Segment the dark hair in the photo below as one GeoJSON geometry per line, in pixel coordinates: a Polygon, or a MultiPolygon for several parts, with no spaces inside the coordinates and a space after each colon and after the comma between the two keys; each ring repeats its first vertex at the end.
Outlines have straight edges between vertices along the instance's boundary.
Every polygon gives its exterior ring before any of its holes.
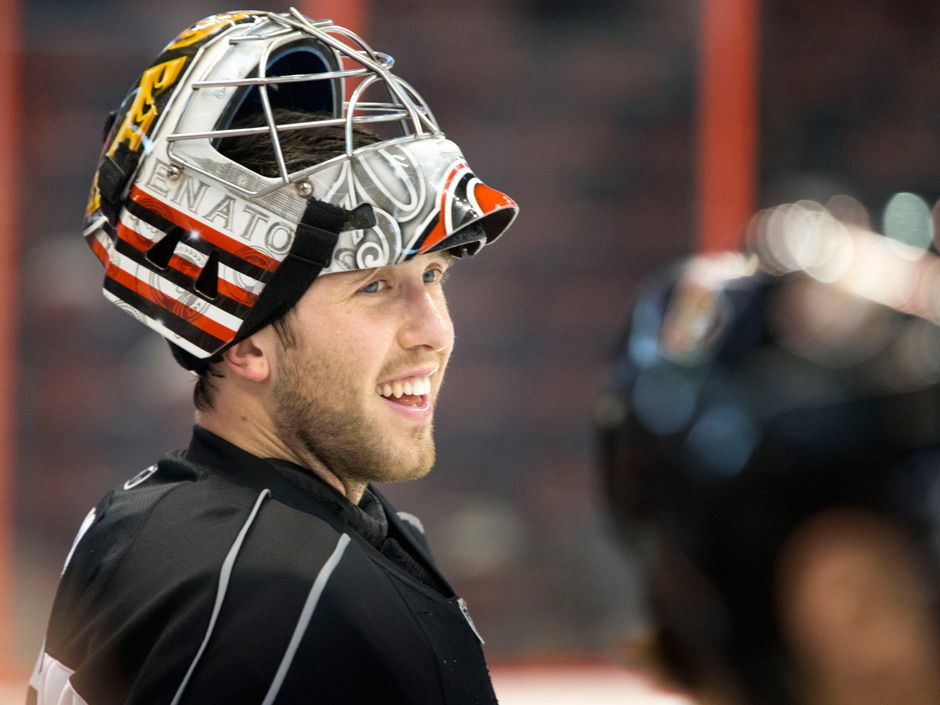
{"type": "MultiPolygon", "coordinates": [[[[282,153],[288,172],[296,171],[325,162],[346,152],[345,125],[331,125],[319,127],[279,131],[278,136],[282,153]]],[[[258,173],[268,177],[278,177],[279,173],[272,143],[268,133],[224,138],[215,146],[221,154],[258,173]]],[[[277,124],[303,123],[318,120],[328,119],[329,115],[308,113],[281,108],[276,108],[272,111],[277,124]]],[[[354,126],[352,130],[353,147],[357,148],[378,142],[380,138],[370,131],[354,126]]],[[[231,127],[236,128],[258,127],[266,124],[263,114],[254,114],[231,127]]]]}
{"type": "MultiPolygon", "coordinates": [[[[345,125],[332,125],[319,127],[279,131],[280,148],[289,173],[322,163],[346,153],[345,125]]],[[[268,177],[278,177],[279,172],[273,146],[268,132],[254,135],[223,138],[215,146],[221,154],[251,170],[268,177]]],[[[225,376],[216,368],[221,359],[221,351],[193,370],[198,375],[193,392],[193,401],[197,410],[207,411],[213,408],[213,378],[225,376]]],[[[276,124],[300,123],[323,119],[330,116],[302,112],[276,107],[273,112],[276,124]]],[[[291,347],[297,343],[288,319],[289,311],[285,315],[273,321],[274,329],[284,347],[291,347]]],[[[370,131],[354,126],[352,132],[353,147],[357,148],[378,142],[380,138],[370,131]]],[[[259,113],[233,124],[233,128],[257,127],[266,124],[263,114],[259,113]]]]}

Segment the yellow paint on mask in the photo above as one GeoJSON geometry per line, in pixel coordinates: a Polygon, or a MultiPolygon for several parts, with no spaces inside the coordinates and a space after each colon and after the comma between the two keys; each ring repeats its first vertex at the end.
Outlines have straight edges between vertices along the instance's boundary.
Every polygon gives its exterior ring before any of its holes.
{"type": "Polygon", "coordinates": [[[136,96],[113,140],[108,152],[109,156],[113,156],[120,144],[127,142],[130,150],[135,151],[140,149],[143,137],[148,134],[158,113],[155,103],[156,98],[175,83],[181,73],[188,57],[180,57],[156,65],[146,70],[142,76],[136,96]]]}
{"type": "Polygon", "coordinates": [[[206,18],[180,34],[166,49],[167,51],[177,49],[195,44],[213,33],[225,25],[241,20],[257,13],[253,12],[236,12],[234,13],[222,13],[206,18]]]}
{"type": "Polygon", "coordinates": [[[96,172],[94,178],[85,213],[86,217],[91,215],[100,209],[101,201],[100,190],[98,186],[98,176],[96,172]]]}

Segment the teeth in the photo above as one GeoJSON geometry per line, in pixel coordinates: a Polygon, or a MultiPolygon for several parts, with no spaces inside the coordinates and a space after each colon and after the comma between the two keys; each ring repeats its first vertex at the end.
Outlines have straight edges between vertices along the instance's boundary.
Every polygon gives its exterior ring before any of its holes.
{"type": "Polygon", "coordinates": [[[399,381],[384,384],[376,386],[376,392],[383,397],[391,397],[400,398],[404,395],[413,395],[420,396],[430,394],[431,390],[431,381],[429,377],[421,377],[407,380],[403,382],[399,381]]]}

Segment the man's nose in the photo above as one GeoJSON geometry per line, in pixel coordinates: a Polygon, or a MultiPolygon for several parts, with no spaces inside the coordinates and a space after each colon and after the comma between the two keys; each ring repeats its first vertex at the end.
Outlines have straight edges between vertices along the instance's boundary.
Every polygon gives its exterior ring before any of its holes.
{"type": "Polygon", "coordinates": [[[430,289],[422,283],[420,286],[408,287],[403,290],[401,303],[403,319],[399,334],[399,341],[403,348],[410,349],[423,347],[438,351],[448,350],[453,346],[454,336],[453,327],[443,293],[438,290],[430,289]]]}

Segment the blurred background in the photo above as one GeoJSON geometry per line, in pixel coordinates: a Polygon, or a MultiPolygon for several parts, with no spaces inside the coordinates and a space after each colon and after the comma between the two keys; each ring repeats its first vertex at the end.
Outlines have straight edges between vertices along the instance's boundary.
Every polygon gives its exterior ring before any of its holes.
{"type": "MultiPolygon", "coordinates": [[[[439,466],[422,482],[384,488],[399,507],[423,518],[439,562],[470,605],[509,703],[513,673],[542,674],[575,664],[594,682],[613,677],[612,703],[631,688],[603,664],[621,659],[624,639],[641,623],[642,597],[609,536],[592,455],[591,408],[607,355],[639,278],[659,264],[691,252],[740,244],[752,212],[785,201],[848,195],[864,205],[875,230],[891,194],[914,191],[933,205],[940,186],[940,6],[931,0],[599,0],[384,0],[308,1],[296,5],[312,17],[330,16],[362,32],[372,46],[395,55],[397,71],[417,88],[486,182],[514,196],[523,210],[510,236],[453,272],[449,292],[458,341],[437,416],[439,466]]],[[[0,659],[5,679],[20,689],[38,653],[62,562],[82,517],[105,491],[189,440],[192,380],[172,360],[163,341],[104,300],[100,291],[103,273],[80,236],[81,220],[106,117],[169,39],[200,17],[231,9],[287,10],[281,3],[254,2],[242,9],[203,0],[128,3],[115,0],[24,0],[0,3],[0,131],[1,307],[0,450],[0,659]]]]}

